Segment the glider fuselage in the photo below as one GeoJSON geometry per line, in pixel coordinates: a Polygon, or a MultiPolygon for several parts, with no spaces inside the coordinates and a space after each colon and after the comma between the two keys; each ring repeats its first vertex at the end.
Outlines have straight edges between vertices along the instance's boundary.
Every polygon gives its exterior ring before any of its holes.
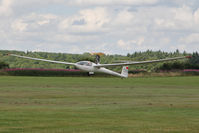
{"type": "Polygon", "coordinates": [[[116,76],[122,77],[126,77],[125,76],[121,74],[105,68],[103,67],[96,67],[99,65],[89,61],[81,61],[76,63],[75,62],[75,67],[83,71],[90,72],[97,72],[109,74],[116,76]]]}

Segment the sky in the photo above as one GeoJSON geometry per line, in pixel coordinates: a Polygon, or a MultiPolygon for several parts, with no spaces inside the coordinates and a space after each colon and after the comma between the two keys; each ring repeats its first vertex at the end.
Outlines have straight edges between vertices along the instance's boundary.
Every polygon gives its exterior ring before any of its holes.
{"type": "Polygon", "coordinates": [[[7,50],[34,51],[72,53],[97,52],[102,52],[108,54],[120,54],[124,55],[138,51],[152,50],[156,51],[159,50],[169,52],[175,51],[177,48],[181,51],[194,52],[199,50],[199,0],[19,0],[0,0],[0,50],[7,50]]]}

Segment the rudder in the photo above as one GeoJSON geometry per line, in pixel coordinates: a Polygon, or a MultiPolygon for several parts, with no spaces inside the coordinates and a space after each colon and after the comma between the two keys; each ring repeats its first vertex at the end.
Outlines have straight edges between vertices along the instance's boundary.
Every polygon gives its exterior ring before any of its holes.
{"type": "Polygon", "coordinates": [[[128,76],[128,66],[123,66],[121,74],[122,76],[127,78],[128,76]]]}

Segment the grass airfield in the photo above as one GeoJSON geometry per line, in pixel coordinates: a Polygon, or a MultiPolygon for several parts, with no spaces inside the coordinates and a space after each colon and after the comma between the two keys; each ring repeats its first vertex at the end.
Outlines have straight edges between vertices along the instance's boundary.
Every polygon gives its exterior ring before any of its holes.
{"type": "Polygon", "coordinates": [[[167,77],[133,78],[124,79],[116,78],[100,78],[90,77],[86,78],[74,77],[22,77],[0,76],[0,132],[5,133],[61,133],[144,133],[199,133],[199,77],[167,77]]]}

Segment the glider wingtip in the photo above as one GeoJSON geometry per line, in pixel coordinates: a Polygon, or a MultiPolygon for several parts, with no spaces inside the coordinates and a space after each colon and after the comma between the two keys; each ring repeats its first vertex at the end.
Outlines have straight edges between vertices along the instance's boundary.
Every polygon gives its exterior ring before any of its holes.
{"type": "Polygon", "coordinates": [[[191,56],[186,56],[186,58],[190,58],[189,59],[193,57],[191,56]]]}

